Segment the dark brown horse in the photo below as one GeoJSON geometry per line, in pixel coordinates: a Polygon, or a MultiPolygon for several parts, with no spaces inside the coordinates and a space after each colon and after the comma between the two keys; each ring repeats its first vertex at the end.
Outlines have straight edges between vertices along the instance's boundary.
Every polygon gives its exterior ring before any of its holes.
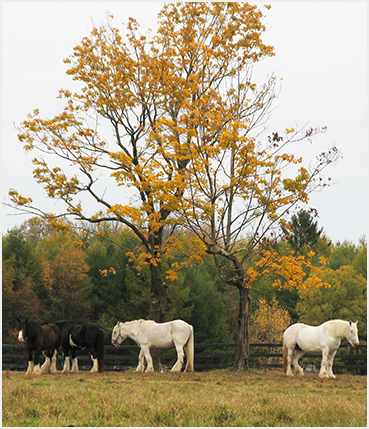
{"type": "Polygon", "coordinates": [[[59,328],[54,324],[50,324],[41,326],[38,322],[30,319],[18,320],[19,324],[19,329],[18,340],[25,343],[28,355],[28,367],[25,375],[47,373],[45,372],[56,373],[56,361],[58,349],[61,343],[61,333],[59,328]],[[46,358],[45,362],[40,368],[40,355],[42,351],[46,358]]]}

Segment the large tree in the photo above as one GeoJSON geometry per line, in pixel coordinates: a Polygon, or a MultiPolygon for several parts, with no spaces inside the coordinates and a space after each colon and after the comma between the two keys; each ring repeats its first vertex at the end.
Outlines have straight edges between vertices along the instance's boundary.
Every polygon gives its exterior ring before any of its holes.
{"type": "Polygon", "coordinates": [[[72,56],[65,61],[69,66],[67,73],[83,85],[81,91],[73,94],[67,90],[60,91],[60,96],[66,100],[66,106],[60,114],[50,119],[42,119],[37,109],[20,126],[19,138],[27,150],[36,152],[34,177],[45,189],[48,197],[64,201],[66,209],[63,213],[48,213],[33,205],[30,197],[25,198],[12,188],[10,192],[13,203],[17,206],[56,221],[63,215],[71,215],[81,220],[93,223],[118,221],[132,229],[145,247],[137,259],[149,265],[151,272],[151,300],[150,317],[158,321],[164,321],[168,289],[163,273],[161,256],[165,250],[165,241],[175,220],[171,215],[178,207],[178,201],[186,189],[190,163],[195,161],[192,155],[200,144],[211,159],[214,142],[218,141],[223,128],[230,131],[235,124],[226,107],[231,105],[231,112],[236,109],[249,126],[258,122],[270,100],[274,79],[270,78],[263,91],[255,92],[255,86],[244,72],[255,62],[266,56],[272,55],[272,48],[261,43],[261,34],[264,30],[261,11],[248,3],[187,3],[167,4],[159,15],[157,35],[149,39],[139,33],[138,22],[129,18],[128,33],[125,38],[112,26],[110,17],[106,26],[96,28],[75,48],[72,56]],[[133,190],[130,201],[122,187],[133,190]]]}
{"type": "MultiPolygon", "coordinates": [[[[283,136],[275,133],[263,142],[252,136],[253,128],[245,116],[247,109],[241,114],[241,108],[244,104],[242,96],[237,103],[228,107],[229,120],[226,125],[221,126],[209,149],[207,145],[199,145],[197,152],[193,155],[195,159],[190,165],[191,173],[188,180],[189,193],[184,193],[182,201],[182,221],[194,232],[204,245],[205,251],[213,256],[219,275],[225,283],[235,286],[240,293],[238,342],[237,347],[236,364],[238,369],[247,368],[249,363],[249,320],[251,312],[250,290],[254,281],[262,275],[271,274],[278,277],[274,280],[275,287],[297,288],[318,287],[324,284],[317,276],[307,276],[312,268],[310,252],[307,256],[279,255],[274,245],[281,233],[281,227],[287,227],[286,215],[301,203],[306,203],[311,192],[325,185],[325,181],[321,177],[322,170],[337,159],[339,153],[335,147],[319,155],[315,165],[311,164],[309,170],[301,164],[296,173],[287,174],[291,167],[302,163],[302,159],[284,152],[285,144],[297,144],[306,138],[311,138],[313,134],[320,130],[307,130],[301,133],[288,128],[283,136]]],[[[237,94],[243,93],[240,87],[237,94]]]]}

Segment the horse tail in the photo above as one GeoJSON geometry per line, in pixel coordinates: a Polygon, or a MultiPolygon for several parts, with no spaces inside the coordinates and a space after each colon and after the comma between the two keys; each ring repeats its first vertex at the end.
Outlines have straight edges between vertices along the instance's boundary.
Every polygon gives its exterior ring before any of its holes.
{"type": "Polygon", "coordinates": [[[104,370],[104,356],[105,352],[104,345],[104,334],[103,330],[99,327],[96,340],[96,349],[98,364],[98,372],[103,372],[104,370]]]}
{"type": "Polygon", "coordinates": [[[287,371],[287,357],[288,351],[287,347],[285,343],[283,343],[283,371],[286,375],[287,371]]]}
{"type": "Polygon", "coordinates": [[[186,355],[187,359],[187,363],[186,365],[185,372],[194,372],[194,335],[193,328],[194,327],[190,326],[190,335],[188,340],[185,346],[186,355]]]}

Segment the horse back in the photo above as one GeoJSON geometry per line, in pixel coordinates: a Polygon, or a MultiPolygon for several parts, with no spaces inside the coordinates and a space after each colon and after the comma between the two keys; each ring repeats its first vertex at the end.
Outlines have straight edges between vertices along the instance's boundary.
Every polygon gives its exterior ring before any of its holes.
{"type": "Polygon", "coordinates": [[[50,324],[46,325],[42,325],[42,333],[40,338],[41,340],[42,350],[45,350],[53,348],[58,349],[61,343],[61,332],[59,328],[56,324],[50,324]]]}
{"type": "Polygon", "coordinates": [[[297,346],[304,351],[312,353],[319,352],[325,347],[329,346],[330,348],[335,346],[335,342],[331,342],[329,337],[325,333],[325,325],[315,326],[306,325],[301,323],[297,323],[292,325],[285,331],[284,336],[284,342],[287,347],[293,347],[297,346]]]}
{"type": "Polygon", "coordinates": [[[296,323],[294,324],[289,326],[286,330],[283,335],[284,342],[288,348],[289,347],[294,346],[294,345],[299,343],[299,338],[304,331],[309,330],[309,328],[314,328],[310,326],[302,323],[296,323]]]}
{"type": "Polygon", "coordinates": [[[97,325],[93,323],[83,323],[85,324],[75,326],[71,333],[71,337],[73,342],[79,346],[84,348],[85,347],[94,347],[99,339],[104,337],[102,329],[97,325]]]}
{"type": "Polygon", "coordinates": [[[193,332],[193,327],[186,322],[182,320],[178,319],[173,321],[161,323],[157,323],[150,321],[146,321],[143,325],[144,329],[142,333],[142,338],[146,338],[146,340],[155,346],[166,348],[175,345],[176,343],[181,344],[185,344],[188,340],[193,332]]]}
{"type": "Polygon", "coordinates": [[[69,345],[69,337],[73,331],[78,325],[74,322],[68,321],[63,321],[61,322],[57,322],[56,324],[59,328],[61,332],[61,343],[64,348],[67,347],[68,349],[69,345]]]}

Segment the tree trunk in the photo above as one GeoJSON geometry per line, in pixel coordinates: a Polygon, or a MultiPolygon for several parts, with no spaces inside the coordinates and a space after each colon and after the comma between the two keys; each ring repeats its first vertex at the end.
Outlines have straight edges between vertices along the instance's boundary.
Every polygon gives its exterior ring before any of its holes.
{"type": "MultiPolygon", "coordinates": [[[[163,323],[165,320],[166,309],[168,293],[168,287],[162,278],[161,267],[160,263],[157,265],[150,264],[151,276],[151,289],[150,306],[150,310],[149,319],[153,320],[158,323],[163,323]]],[[[161,366],[160,355],[161,357],[161,349],[151,349],[151,354],[153,361],[153,365],[155,370],[160,370],[161,366]]]]}
{"type": "Polygon", "coordinates": [[[151,286],[150,307],[150,311],[149,318],[157,322],[157,323],[161,323],[165,321],[166,307],[167,303],[168,291],[168,287],[162,278],[161,271],[161,267],[159,263],[156,267],[154,264],[150,265],[151,275],[151,286]]]}
{"type": "Polygon", "coordinates": [[[238,371],[244,370],[249,368],[249,324],[251,309],[251,300],[249,294],[249,289],[242,287],[239,287],[240,297],[239,305],[238,328],[238,333],[236,354],[236,358],[235,362],[237,370],[238,371]]]}

